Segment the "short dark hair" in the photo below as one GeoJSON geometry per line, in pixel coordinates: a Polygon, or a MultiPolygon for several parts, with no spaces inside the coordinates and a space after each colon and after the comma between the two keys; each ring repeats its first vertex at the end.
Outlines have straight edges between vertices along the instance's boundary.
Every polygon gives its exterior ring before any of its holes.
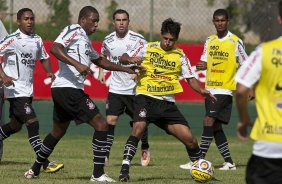
{"type": "Polygon", "coordinates": [[[162,24],[161,30],[161,34],[169,33],[174,36],[178,39],[179,34],[181,29],[181,25],[180,23],[175,21],[171,18],[167,18],[169,19],[164,20],[162,24]]]}
{"type": "Polygon", "coordinates": [[[80,10],[78,20],[82,19],[81,18],[89,16],[91,13],[95,13],[99,14],[97,10],[97,9],[92,6],[86,6],[84,7],[80,10]]]}
{"type": "Polygon", "coordinates": [[[282,1],[280,1],[278,5],[279,11],[279,16],[282,17],[282,1]]]}
{"type": "Polygon", "coordinates": [[[17,13],[17,20],[20,20],[22,16],[25,12],[32,12],[33,14],[33,11],[31,9],[27,8],[24,8],[20,9],[17,13]]]}
{"type": "Polygon", "coordinates": [[[213,19],[215,19],[216,16],[225,16],[226,19],[229,20],[229,16],[227,11],[224,9],[218,9],[214,11],[213,15],[213,19]]]}
{"type": "Polygon", "coordinates": [[[113,21],[115,18],[116,13],[117,14],[121,14],[125,13],[127,16],[129,21],[129,13],[125,10],[121,9],[117,9],[113,14],[113,21]]]}

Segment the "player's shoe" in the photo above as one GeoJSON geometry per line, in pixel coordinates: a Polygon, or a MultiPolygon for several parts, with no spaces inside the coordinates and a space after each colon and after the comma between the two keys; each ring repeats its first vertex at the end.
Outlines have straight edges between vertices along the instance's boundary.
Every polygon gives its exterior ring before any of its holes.
{"type": "Polygon", "coordinates": [[[130,178],[129,174],[120,174],[119,179],[120,182],[128,182],[130,178]]]}
{"type": "Polygon", "coordinates": [[[64,168],[64,164],[58,164],[53,161],[54,162],[50,162],[47,167],[48,168],[44,169],[44,172],[47,173],[55,173],[64,168]]]}
{"type": "Polygon", "coordinates": [[[24,177],[28,179],[33,179],[38,178],[38,175],[35,175],[33,171],[31,170],[33,169],[30,169],[24,173],[24,177]]]}
{"type": "Polygon", "coordinates": [[[224,162],[222,167],[219,168],[219,170],[236,170],[236,168],[235,163],[232,164],[228,162],[224,162]]]}
{"type": "Polygon", "coordinates": [[[91,176],[90,181],[93,182],[117,182],[113,179],[111,178],[106,174],[102,174],[104,175],[99,176],[101,177],[95,178],[94,175],[91,176]]]}
{"type": "Polygon", "coordinates": [[[142,149],[141,152],[141,165],[144,166],[148,166],[150,161],[150,153],[149,149],[142,149]]]}
{"type": "Polygon", "coordinates": [[[187,163],[179,166],[181,169],[190,170],[193,164],[194,163],[190,161],[190,162],[187,163]]]}

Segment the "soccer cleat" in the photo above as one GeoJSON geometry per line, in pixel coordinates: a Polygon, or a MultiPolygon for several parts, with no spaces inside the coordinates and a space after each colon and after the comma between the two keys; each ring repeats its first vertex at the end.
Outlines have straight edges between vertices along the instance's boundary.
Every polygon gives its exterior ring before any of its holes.
{"type": "Polygon", "coordinates": [[[64,168],[64,164],[57,164],[53,161],[54,162],[50,162],[47,167],[48,168],[44,169],[44,172],[47,173],[55,173],[64,168]]]}
{"type": "Polygon", "coordinates": [[[144,166],[148,166],[150,161],[150,153],[149,149],[142,149],[141,152],[141,165],[144,166]]]}
{"type": "Polygon", "coordinates": [[[232,164],[228,162],[224,162],[222,167],[219,168],[219,170],[236,170],[236,168],[235,163],[232,164]]]}
{"type": "Polygon", "coordinates": [[[38,175],[35,175],[33,171],[31,170],[33,169],[30,169],[24,173],[24,177],[28,179],[33,179],[38,178],[38,175]]]}
{"type": "Polygon", "coordinates": [[[106,174],[102,174],[104,175],[99,176],[101,177],[95,178],[94,175],[91,176],[90,181],[93,182],[117,182],[113,179],[111,178],[106,174]]]}
{"type": "Polygon", "coordinates": [[[130,178],[131,177],[127,174],[120,174],[119,179],[120,182],[128,182],[130,178]]]}
{"type": "Polygon", "coordinates": [[[187,163],[179,166],[181,169],[190,170],[193,164],[194,163],[190,161],[190,162],[187,163]]]}

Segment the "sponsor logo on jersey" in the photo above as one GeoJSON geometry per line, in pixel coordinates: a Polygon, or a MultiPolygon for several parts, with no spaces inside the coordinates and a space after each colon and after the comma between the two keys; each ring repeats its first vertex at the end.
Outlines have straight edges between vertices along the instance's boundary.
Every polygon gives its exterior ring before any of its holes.
{"type": "Polygon", "coordinates": [[[136,57],[138,54],[142,49],[143,47],[144,49],[144,43],[142,42],[140,42],[140,47],[139,45],[138,50],[137,48],[135,52],[132,56],[132,57],[136,57]]]}
{"type": "Polygon", "coordinates": [[[68,45],[78,34],[78,32],[76,31],[63,43],[66,45],[68,45]]]}
{"type": "Polygon", "coordinates": [[[164,56],[156,52],[151,52],[150,55],[150,63],[151,63],[156,67],[162,68],[170,70],[175,70],[176,62],[174,61],[169,61],[169,60],[164,58],[164,56]]]}
{"type": "Polygon", "coordinates": [[[215,66],[223,63],[224,62],[220,62],[216,63],[212,63],[212,66],[215,66]]]}
{"type": "Polygon", "coordinates": [[[11,45],[11,43],[15,40],[13,38],[8,41],[7,40],[7,44],[6,42],[0,49],[0,53],[2,51],[10,45],[11,45]]]}
{"type": "Polygon", "coordinates": [[[172,91],[174,90],[174,86],[172,85],[164,86],[160,86],[147,84],[147,91],[150,92],[167,92],[172,91]]]}

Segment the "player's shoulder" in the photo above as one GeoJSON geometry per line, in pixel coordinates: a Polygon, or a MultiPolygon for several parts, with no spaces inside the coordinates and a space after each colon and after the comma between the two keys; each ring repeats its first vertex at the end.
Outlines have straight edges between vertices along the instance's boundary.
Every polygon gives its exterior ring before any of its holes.
{"type": "Polygon", "coordinates": [[[108,44],[115,41],[114,40],[116,34],[117,33],[113,32],[111,33],[105,37],[103,42],[105,43],[109,43],[108,44]]]}
{"type": "Polygon", "coordinates": [[[130,30],[128,31],[129,39],[129,40],[136,41],[142,39],[140,40],[145,40],[144,36],[143,36],[140,34],[136,32],[130,30]]]}
{"type": "Polygon", "coordinates": [[[14,32],[8,35],[2,39],[0,43],[3,44],[1,43],[7,42],[11,43],[14,42],[14,41],[19,39],[20,37],[20,32],[16,31],[18,32],[14,32]]]}

